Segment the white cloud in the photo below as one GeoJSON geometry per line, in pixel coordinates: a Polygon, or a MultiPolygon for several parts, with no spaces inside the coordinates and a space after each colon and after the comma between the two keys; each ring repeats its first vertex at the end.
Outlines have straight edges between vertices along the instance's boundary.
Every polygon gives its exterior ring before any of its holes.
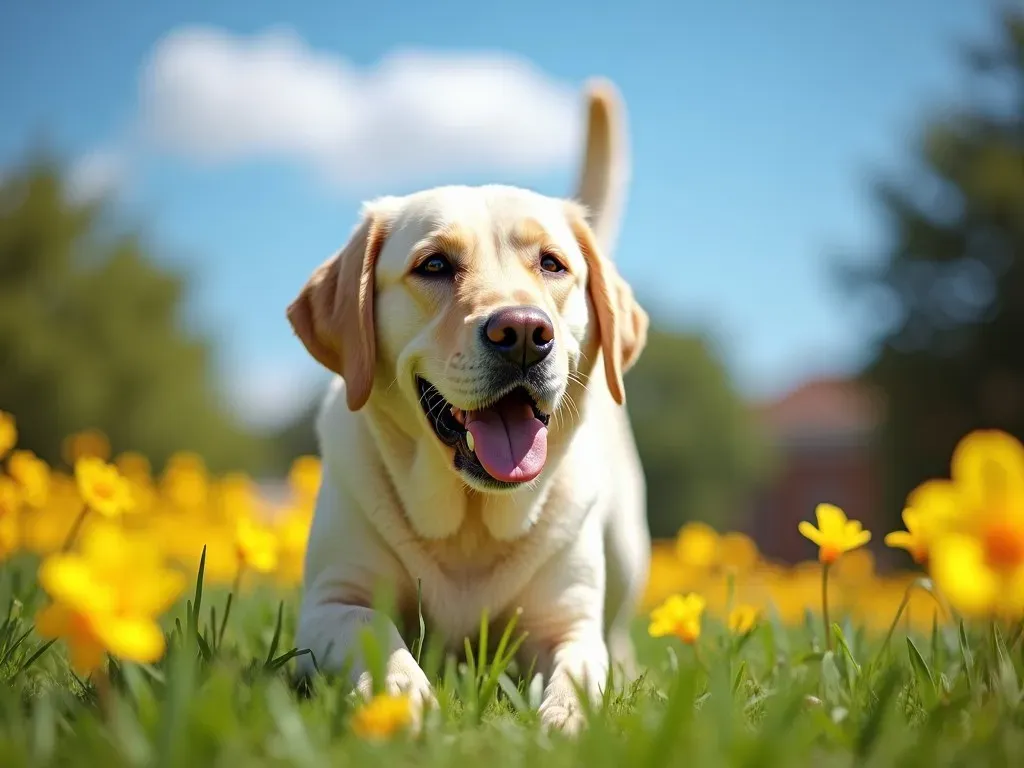
{"type": "Polygon", "coordinates": [[[248,39],[206,27],[175,30],[158,44],[144,72],[141,85],[142,125],[148,139],[164,150],[206,162],[221,163],[260,157],[299,161],[347,187],[373,182],[410,182],[435,172],[541,171],[570,164],[581,140],[582,103],[576,87],[553,80],[523,60],[498,53],[394,52],[369,69],[359,69],[337,55],[313,50],[290,31],[272,30],[248,39]]]}
{"type": "Polygon", "coordinates": [[[127,158],[117,149],[100,149],[88,153],[80,157],[71,165],[66,181],[68,195],[73,201],[86,202],[111,194],[124,183],[127,173],[127,158]]]}

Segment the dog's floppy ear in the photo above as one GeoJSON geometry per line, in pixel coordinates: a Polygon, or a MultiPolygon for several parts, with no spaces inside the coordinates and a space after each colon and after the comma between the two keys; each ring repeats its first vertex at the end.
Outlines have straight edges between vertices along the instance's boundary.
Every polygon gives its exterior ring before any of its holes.
{"type": "Polygon", "coordinates": [[[648,315],[635,299],[631,288],[618,272],[614,264],[601,253],[595,235],[577,206],[570,206],[568,217],[571,226],[588,268],[588,292],[596,314],[607,384],[615,402],[621,405],[625,401],[623,374],[633,366],[645,346],[649,322],[648,315]]]}
{"type": "Polygon", "coordinates": [[[287,317],[294,331],[314,359],[345,380],[347,404],[350,410],[356,411],[363,407],[371,394],[376,361],[374,315],[374,277],[376,262],[388,232],[379,215],[368,210],[344,247],[330,259],[317,268],[287,310],[287,317]]]}

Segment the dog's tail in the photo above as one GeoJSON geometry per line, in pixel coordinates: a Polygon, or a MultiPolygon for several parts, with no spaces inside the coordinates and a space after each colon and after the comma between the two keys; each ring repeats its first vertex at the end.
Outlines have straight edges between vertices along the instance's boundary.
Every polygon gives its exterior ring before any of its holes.
{"type": "Polygon", "coordinates": [[[626,201],[626,194],[630,179],[630,158],[625,107],[618,90],[611,81],[597,77],[588,82],[585,90],[587,99],[587,116],[585,149],[575,196],[576,200],[584,205],[589,213],[588,221],[607,257],[612,258],[626,201]]]}

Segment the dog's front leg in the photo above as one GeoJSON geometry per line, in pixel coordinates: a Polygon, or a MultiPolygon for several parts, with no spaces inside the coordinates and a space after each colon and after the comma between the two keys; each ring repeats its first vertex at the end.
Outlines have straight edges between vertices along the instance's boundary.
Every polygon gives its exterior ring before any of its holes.
{"type": "Polygon", "coordinates": [[[599,530],[593,524],[585,526],[579,538],[568,551],[559,553],[537,574],[521,599],[524,627],[529,634],[525,651],[527,655],[537,654],[538,669],[547,679],[540,710],[543,725],[575,732],[584,722],[584,714],[577,688],[594,704],[599,704],[609,669],[609,653],[603,630],[603,613],[605,582],[604,555],[599,530]]]}
{"type": "MultiPolygon", "coordinates": [[[[315,655],[318,666],[323,670],[339,671],[347,668],[352,683],[364,697],[369,698],[373,691],[373,681],[363,654],[362,637],[364,628],[370,628],[378,617],[377,612],[369,608],[332,602],[322,602],[304,606],[297,635],[299,647],[309,648],[315,655]]],[[[408,649],[394,624],[389,619],[386,623],[387,636],[380,651],[386,660],[384,690],[391,694],[408,693],[418,713],[424,705],[435,700],[429,681],[408,649]]]]}
{"type": "Polygon", "coordinates": [[[608,672],[609,654],[599,626],[583,625],[572,629],[552,650],[547,684],[539,711],[542,724],[569,732],[576,732],[584,723],[582,704],[579,699],[578,690],[593,704],[599,703],[608,672]]]}
{"type": "MultiPolygon", "coordinates": [[[[304,600],[301,607],[296,642],[300,648],[309,648],[315,656],[316,666],[325,672],[348,671],[352,684],[366,697],[374,691],[371,673],[363,654],[363,632],[373,627],[377,619],[385,619],[386,637],[375,641],[384,645],[378,650],[386,661],[383,689],[391,693],[407,692],[417,707],[434,699],[429,681],[414,659],[394,624],[369,607],[374,584],[389,584],[400,590],[408,587],[405,572],[392,554],[380,544],[377,536],[351,499],[338,491],[328,468],[320,488],[306,556],[304,600]]],[[[299,658],[299,674],[308,675],[315,671],[312,659],[307,655],[299,658]]]]}

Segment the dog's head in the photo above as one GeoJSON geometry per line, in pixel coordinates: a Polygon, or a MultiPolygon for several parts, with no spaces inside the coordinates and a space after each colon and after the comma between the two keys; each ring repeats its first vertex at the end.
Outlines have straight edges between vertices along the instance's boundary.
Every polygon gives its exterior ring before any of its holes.
{"type": "Polygon", "coordinates": [[[348,408],[359,411],[372,397],[417,429],[416,439],[430,441],[470,486],[486,491],[507,490],[537,478],[546,467],[549,432],[572,430],[599,351],[603,359],[603,383],[618,404],[624,401],[622,374],[633,364],[644,345],[648,320],[626,283],[602,253],[579,205],[510,187],[443,187],[400,198],[386,198],[367,205],[362,220],[346,245],[315,272],[287,312],[296,333],[315,360],[345,379],[348,408]]]}

